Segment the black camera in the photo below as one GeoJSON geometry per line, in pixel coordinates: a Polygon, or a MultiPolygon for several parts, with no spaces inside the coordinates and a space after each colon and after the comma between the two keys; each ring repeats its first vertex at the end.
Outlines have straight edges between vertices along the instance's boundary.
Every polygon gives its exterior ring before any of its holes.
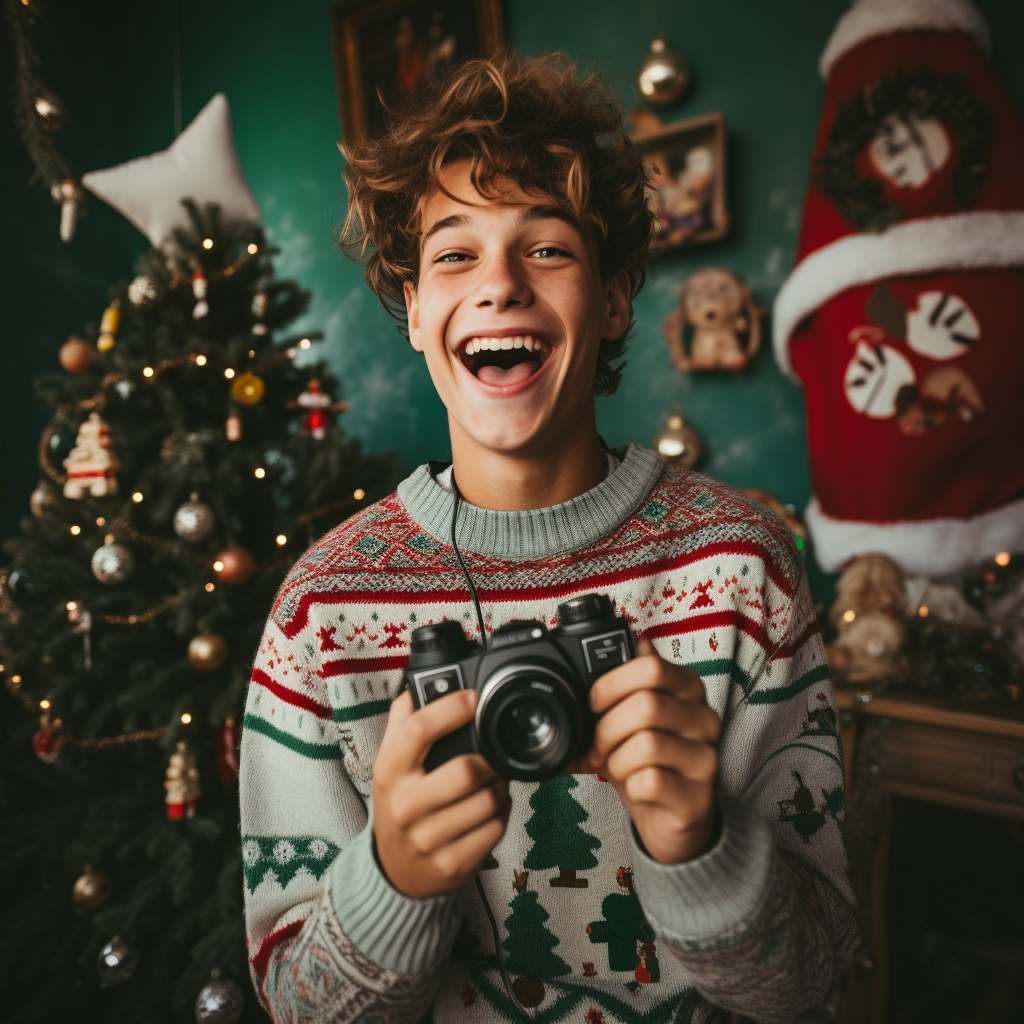
{"type": "Polygon", "coordinates": [[[447,621],[417,628],[412,631],[410,660],[404,676],[416,709],[455,690],[474,688],[479,693],[475,721],[437,740],[427,755],[424,766],[430,770],[463,753],[480,753],[498,773],[510,779],[538,781],[560,773],[568,762],[590,750],[596,717],[589,709],[588,695],[593,682],[605,672],[635,657],[634,639],[626,618],[616,616],[608,596],[588,593],[561,604],[557,611],[557,627],[549,632],[540,621],[513,621],[494,632],[490,649],[483,652],[478,644],[467,639],[458,623],[447,621]]]}

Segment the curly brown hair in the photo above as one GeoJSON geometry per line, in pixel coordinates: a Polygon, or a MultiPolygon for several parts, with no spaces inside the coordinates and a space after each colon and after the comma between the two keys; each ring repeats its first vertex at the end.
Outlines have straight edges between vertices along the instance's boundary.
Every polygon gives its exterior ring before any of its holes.
{"type": "MultiPolygon", "coordinates": [[[[647,176],[640,154],[624,130],[622,109],[608,86],[597,73],[580,78],[570,57],[563,52],[526,60],[506,48],[490,59],[470,59],[456,66],[445,79],[425,89],[415,104],[389,114],[387,131],[380,137],[343,149],[350,205],[337,239],[341,250],[364,265],[365,279],[385,308],[405,327],[404,282],[418,280],[421,225],[419,215],[420,201],[440,185],[439,172],[454,161],[469,160],[473,185],[483,197],[500,197],[499,178],[512,180],[527,194],[551,199],[580,225],[590,225],[596,237],[600,273],[605,280],[622,269],[629,274],[631,300],[642,289],[653,218],[646,201],[647,176]]],[[[632,310],[629,325],[619,338],[601,340],[594,383],[594,394],[610,395],[617,389],[624,366],[620,358],[633,325],[632,310]]]]}

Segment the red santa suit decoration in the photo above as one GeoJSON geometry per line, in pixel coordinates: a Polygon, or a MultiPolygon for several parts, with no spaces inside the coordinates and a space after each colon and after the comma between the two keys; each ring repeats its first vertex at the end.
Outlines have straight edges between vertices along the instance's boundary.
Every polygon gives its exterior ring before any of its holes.
{"type": "Polygon", "coordinates": [[[73,499],[81,499],[87,495],[102,497],[116,494],[118,487],[117,472],[121,465],[114,451],[109,428],[97,412],[91,412],[88,417],[79,427],[75,445],[63,463],[67,471],[67,478],[63,488],[64,496],[73,499]]]}
{"type": "Polygon", "coordinates": [[[1024,550],[1024,135],[1022,121],[986,65],[988,27],[970,0],[859,0],[838,22],[819,64],[827,88],[794,270],[779,292],[774,309],[774,354],[783,371],[799,379],[805,389],[813,496],[805,518],[824,570],[835,571],[853,556],[870,551],[884,551],[909,572],[936,575],[964,570],[1001,550],[1024,550]]]}
{"type": "Polygon", "coordinates": [[[290,408],[297,408],[305,410],[302,422],[303,429],[318,440],[322,440],[326,435],[327,430],[333,423],[334,414],[347,411],[349,407],[347,403],[335,402],[332,397],[323,391],[319,380],[314,378],[309,381],[306,391],[300,394],[296,400],[288,403],[290,408]]]}

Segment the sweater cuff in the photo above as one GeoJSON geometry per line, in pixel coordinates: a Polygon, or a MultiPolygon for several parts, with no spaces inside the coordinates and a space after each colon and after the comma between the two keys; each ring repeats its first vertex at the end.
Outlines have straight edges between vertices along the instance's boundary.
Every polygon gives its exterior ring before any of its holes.
{"type": "Polygon", "coordinates": [[[738,799],[720,794],[718,800],[722,827],[720,839],[711,849],[693,860],[676,865],[660,864],[643,851],[631,821],[627,831],[637,892],[649,923],[673,945],[700,944],[744,931],[754,923],[767,894],[776,865],[774,840],[768,825],[757,811],[738,799]]]}
{"type": "Polygon", "coordinates": [[[406,896],[392,886],[379,866],[373,848],[372,817],[365,829],[338,855],[331,867],[330,885],[334,906],[344,932],[360,952],[379,966],[399,974],[418,975],[430,973],[444,961],[456,936],[460,921],[457,891],[421,899],[406,896]]]}

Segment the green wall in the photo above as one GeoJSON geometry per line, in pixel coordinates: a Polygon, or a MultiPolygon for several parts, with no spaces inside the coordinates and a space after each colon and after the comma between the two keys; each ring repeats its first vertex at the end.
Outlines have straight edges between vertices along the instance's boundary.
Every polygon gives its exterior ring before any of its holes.
{"type": "MultiPolygon", "coordinates": [[[[723,264],[745,276],[766,309],[791,266],[822,94],[816,61],[835,21],[847,7],[843,0],[719,0],[715,3],[600,0],[504,0],[507,39],[525,54],[560,48],[608,73],[628,109],[634,102],[632,77],[653,36],[663,32],[690,59],[696,87],[668,120],[720,109],[729,123],[729,194],[734,227],[727,241],[662,256],[652,264],[647,287],[636,304],[637,328],[630,349],[630,365],[618,396],[599,402],[599,426],[608,442],[650,441],[673,409],[684,410],[706,442],[703,469],[734,485],[762,487],[802,506],[809,494],[801,392],[775,369],[768,337],[752,367],[741,375],[687,378],[671,368],[662,334],[663,317],[675,306],[678,287],[689,271],[708,264],[723,264]]],[[[329,0],[300,0],[287,6],[267,0],[181,0],[183,108],[186,122],[220,89],[230,99],[239,152],[272,238],[282,249],[277,269],[314,291],[314,301],[305,325],[327,333],[322,351],[336,369],[353,410],[344,417],[347,428],[375,450],[396,449],[407,466],[446,454],[446,418],[420,358],[408,347],[362,281],[361,271],[334,250],[331,236],[346,209],[336,142],[340,135],[329,34],[329,0]]],[[[125,91],[117,101],[127,108],[128,145],[120,160],[166,147],[173,137],[170,46],[170,4],[165,1],[138,6],[124,24],[125,91]]],[[[995,41],[994,67],[1020,108],[1024,109],[1024,65],[1014,57],[1024,40],[1024,5],[1018,0],[981,0],[995,41]]],[[[130,254],[122,247],[102,264],[130,276],[130,254]]],[[[37,339],[55,353],[60,337],[37,339]]],[[[98,221],[113,224],[111,211],[95,211],[98,221]]],[[[28,430],[18,443],[30,448],[36,435],[28,430]]]]}

